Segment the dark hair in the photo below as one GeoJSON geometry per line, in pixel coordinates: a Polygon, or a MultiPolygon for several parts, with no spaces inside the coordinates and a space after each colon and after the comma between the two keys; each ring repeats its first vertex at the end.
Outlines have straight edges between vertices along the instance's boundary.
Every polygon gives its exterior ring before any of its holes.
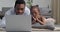
{"type": "Polygon", "coordinates": [[[14,8],[15,7],[16,7],[17,4],[24,4],[25,6],[25,1],[23,0],[16,0],[14,8]]]}
{"type": "MultiPolygon", "coordinates": [[[[40,10],[38,5],[34,5],[36,6],[31,6],[30,11],[32,11],[33,8],[37,8],[39,12],[40,13],[40,10]]],[[[33,13],[31,13],[31,14],[32,14],[33,13]]],[[[40,15],[41,15],[42,14],[40,14],[40,15]]]]}

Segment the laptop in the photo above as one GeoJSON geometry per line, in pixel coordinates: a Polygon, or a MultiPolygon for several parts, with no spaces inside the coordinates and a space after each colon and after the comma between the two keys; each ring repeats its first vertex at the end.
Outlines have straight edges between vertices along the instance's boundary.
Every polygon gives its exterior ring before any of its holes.
{"type": "Polygon", "coordinates": [[[31,32],[31,15],[27,16],[23,15],[9,15],[7,16],[6,17],[6,31],[14,31],[17,32],[15,31],[27,32],[31,32]]]}

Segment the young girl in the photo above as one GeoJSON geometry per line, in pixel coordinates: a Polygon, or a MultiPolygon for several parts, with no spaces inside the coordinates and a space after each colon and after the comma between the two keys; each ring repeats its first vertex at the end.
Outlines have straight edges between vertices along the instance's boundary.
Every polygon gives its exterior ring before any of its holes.
{"type": "Polygon", "coordinates": [[[46,22],[45,18],[40,14],[40,11],[37,5],[36,6],[32,6],[31,9],[32,20],[32,24],[37,23],[41,23],[39,24],[44,25],[46,22]]]}
{"type": "Polygon", "coordinates": [[[55,20],[53,18],[49,18],[47,19],[43,16],[41,14],[38,6],[36,5],[37,6],[32,6],[30,10],[31,10],[32,20],[33,27],[37,22],[39,24],[36,24],[40,26],[40,28],[47,28],[53,30],[54,30],[55,26],[54,28],[54,24],[55,20]]]}

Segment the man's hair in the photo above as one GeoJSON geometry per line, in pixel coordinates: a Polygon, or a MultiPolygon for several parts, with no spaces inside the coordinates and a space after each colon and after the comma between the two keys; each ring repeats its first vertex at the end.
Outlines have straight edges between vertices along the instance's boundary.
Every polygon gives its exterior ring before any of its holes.
{"type": "Polygon", "coordinates": [[[15,4],[15,8],[17,4],[24,4],[25,6],[25,1],[23,0],[16,0],[15,4]]]}

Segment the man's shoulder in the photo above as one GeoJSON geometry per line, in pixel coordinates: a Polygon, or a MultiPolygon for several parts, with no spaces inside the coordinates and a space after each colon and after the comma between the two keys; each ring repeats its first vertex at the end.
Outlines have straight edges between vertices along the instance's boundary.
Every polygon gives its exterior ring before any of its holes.
{"type": "Polygon", "coordinates": [[[30,10],[26,5],[25,10],[30,10]]]}
{"type": "Polygon", "coordinates": [[[26,5],[25,10],[25,12],[24,13],[28,15],[30,15],[30,10],[26,5]]]}
{"type": "Polygon", "coordinates": [[[9,9],[6,13],[4,14],[9,15],[14,11],[14,8],[9,9]]]}

